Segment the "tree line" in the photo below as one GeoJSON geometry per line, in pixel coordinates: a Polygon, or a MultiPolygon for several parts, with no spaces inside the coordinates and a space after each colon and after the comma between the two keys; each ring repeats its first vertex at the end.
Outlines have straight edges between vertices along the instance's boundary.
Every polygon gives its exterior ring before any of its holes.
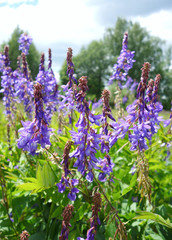
{"type": "MultiPolygon", "coordinates": [[[[83,75],[88,77],[89,96],[92,99],[96,98],[98,100],[104,87],[107,86],[108,80],[112,74],[113,70],[113,66],[116,62],[121,50],[123,36],[126,31],[128,32],[128,49],[135,52],[135,62],[133,67],[129,72],[129,76],[138,82],[140,81],[141,72],[141,68],[144,62],[149,62],[151,65],[150,77],[154,79],[157,73],[161,75],[161,81],[159,91],[160,99],[165,109],[170,109],[171,105],[172,87],[172,69],[170,69],[172,57],[172,47],[166,45],[166,42],[158,37],[151,36],[151,35],[145,28],[141,27],[139,23],[134,23],[125,19],[118,18],[114,27],[108,28],[105,31],[104,36],[99,40],[94,40],[87,45],[82,47],[77,55],[72,58],[75,66],[76,79],[83,75]]],[[[5,45],[9,45],[9,57],[12,69],[17,69],[17,57],[20,55],[18,39],[23,32],[18,26],[12,34],[10,40],[1,44],[0,51],[2,52],[5,45]]],[[[40,55],[33,42],[30,47],[28,58],[27,60],[32,74],[32,78],[35,79],[39,69],[40,55]]],[[[60,71],[60,84],[66,84],[68,80],[68,76],[66,74],[66,61],[65,59],[60,71]]]]}
{"type": "MultiPolygon", "coordinates": [[[[159,91],[160,99],[165,109],[170,109],[171,104],[172,86],[172,70],[170,70],[171,61],[172,55],[172,48],[166,46],[166,42],[158,37],[151,36],[149,32],[145,28],[141,27],[139,23],[134,23],[131,21],[127,21],[126,19],[118,18],[116,24],[113,28],[109,28],[105,30],[104,36],[100,40],[96,41],[92,41],[88,46],[83,46],[80,51],[77,55],[73,57],[73,61],[75,65],[75,72],[77,79],[81,76],[88,76],[88,80],[89,92],[90,96],[99,99],[103,88],[107,85],[108,80],[112,74],[113,70],[113,66],[116,62],[121,50],[123,36],[126,31],[128,32],[128,50],[135,51],[135,55],[134,59],[136,60],[133,67],[129,72],[129,76],[136,80],[138,82],[140,81],[141,71],[142,66],[144,62],[149,62],[151,65],[151,69],[150,76],[154,79],[157,73],[161,75],[161,82],[159,91]]],[[[65,60],[60,71],[60,76],[61,84],[67,84],[68,78],[66,75],[66,62],[65,60]]]]}

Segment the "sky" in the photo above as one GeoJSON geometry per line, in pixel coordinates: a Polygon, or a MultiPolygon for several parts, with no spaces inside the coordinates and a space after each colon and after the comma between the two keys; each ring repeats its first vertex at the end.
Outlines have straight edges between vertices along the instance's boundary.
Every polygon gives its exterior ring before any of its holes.
{"type": "Polygon", "coordinates": [[[66,58],[67,47],[72,47],[74,56],[78,53],[81,47],[87,45],[93,40],[98,40],[102,38],[105,32],[105,29],[109,27],[114,27],[118,17],[122,17],[135,22],[139,22],[141,26],[146,28],[152,36],[158,36],[162,39],[166,40],[167,44],[172,44],[172,0],[88,0],[0,0],[0,44],[10,39],[12,33],[17,26],[21,29],[28,32],[33,39],[33,41],[39,51],[47,54],[48,48],[52,48],[53,64],[53,70],[57,74],[66,58]]]}

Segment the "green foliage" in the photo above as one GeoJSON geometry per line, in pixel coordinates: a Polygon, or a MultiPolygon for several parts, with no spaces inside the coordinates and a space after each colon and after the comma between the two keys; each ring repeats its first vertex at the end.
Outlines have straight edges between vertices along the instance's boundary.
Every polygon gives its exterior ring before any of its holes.
{"type": "MultiPolygon", "coordinates": [[[[61,167],[59,163],[55,164],[50,161],[53,153],[57,152],[60,163],[65,145],[70,136],[68,131],[70,127],[66,127],[68,134],[56,138],[52,138],[52,147],[47,151],[41,151],[38,156],[33,157],[24,153],[17,149],[15,141],[12,142],[12,152],[9,153],[5,138],[0,146],[1,166],[2,172],[6,182],[9,210],[13,215],[14,222],[10,221],[4,204],[0,205],[0,238],[5,240],[5,236],[10,239],[18,239],[21,232],[26,229],[30,235],[30,239],[58,240],[60,235],[62,220],[62,212],[66,205],[71,203],[67,196],[70,190],[66,190],[63,194],[59,193],[56,184],[60,181],[61,175],[61,167]],[[10,162],[6,161],[9,157],[10,162]],[[18,168],[14,167],[18,164],[18,168]]],[[[158,131],[157,135],[153,137],[152,144],[149,149],[145,151],[145,155],[149,162],[149,171],[152,187],[152,206],[145,200],[140,202],[141,199],[137,184],[137,174],[130,174],[130,170],[137,158],[136,154],[129,150],[130,146],[127,138],[118,141],[110,151],[110,154],[115,165],[113,171],[113,178],[114,182],[100,183],[112,205],[116,208],[121,219],[125,224],[127,231],[129,240],[137,240],[144,239],[155,240],[153,239],[167,240],[171,238],[171,224],[170,220],[172,216],[171,199],[172,166],[171,165],[172,157],[170,156],[164,161],[167,155],[167,149],[166,144],[172,140],[168,130],[161,127],[158,131]]],[[[74,240],[80,237],[86,238],[87,231],[90,227],[89,219],[91,216],[92,201],[91,194],[98,187],[95,181],[92,185],[81,179],[80,180],[79,193],[75,202],[73,202],[74,208],[69,235],[69,239],[74,240]]],[[[97,230],[96,239],[106,239],[113,238],[117,229],[114,217],[114,213],[106,202],[105,198],[102,195],[102,208],[99,216],[101,223],[97,230]]],[[[75,175],[75,169],[73,169],[73,162],[71,158],[70,167],[75,175]]],[[[2,187],[0,190],[0,197],[3,203],[2,187]]],[[[3,125],[7,124],[5,119],[3,119],[3,125]]],[[[80,178],[80,174],[74,177],[80,178]]],[[[97,153],[101,157],[102,153],[97,153]]],[[[76,114],[76,118],[80,117],[76,114]]]]}
{"type": "Polygon", "coordinates": [[[138,214],[135,218],[134,216],[134,219],[148,219],[153,220],[153,221],[163,225],[167,227],[172,229],[172,222],[171,224],[169,219],[166,220],[159,215],[154,213],[148,212],[144,212],[144,211],[142,212],[138,212],[139,216],[138,214]]]}
{"type": "MultiPolygon", "coordinates": [[[[104,240],[114,239],[117,230],[116,213],[126,228],[129,240],[138,240],[142,239],[155,240],[171,240],[172,232],[172,221],[172,209],[171,205],[172,193],[171,189],[172,177],[172,155],[167,154],[172,151],[172,137],[168,128],[161,126],[153,137],[151,144],[144,154],[149,164],[149,176],[152,187],[151,204],[144,198],[142,201],[140,190],[138,186],[138,176],[137,172],[132,175],[131,170],[132,166],[137,163],[137,153],[130,151],[130,143],[127,136],[123,139],[119,139],[110,150],[109,154],[114,164],[112,177],[111,175],[109,181],[101,182],[97,180],[99,169],[94,172],[95,176],[91,184],[73,167],[75,159],[70,158],[69,165],[72,174],[72,178],[79,179],[78,192],[76,201],[72,202],[67,198],[70,191],[70,187],[66,187],[64,193],[59,193],[56,184],[60,182],[63,172],[61,163],[63,156],[66,143],[71,137],[70,131],[77,129],[76,124],[80,116],[78,112],[73,111],[73,126],[68,125],[64,126],[63,135],[57,135],[57,115],[54,116],[50,127],[56,129],[51,137],[51,146],[44,149],[39,148],[39,154],[35,156],[31,156],[17,147],[14,131],[19,128],[20,123],[17,123],[17,127],[11,126],[10,136],[11,142],[11,149],[7,141],[6,130],[7,121],[3,115],[3,108],[0,104],[0,116],[1,120],[0,133],[0,200],[2,204],[0,204],[0,239],[19,239],[22,231],[27,230],[30,235],[29,239],[34,240],[58,240],[60,235],[63,217],[62,213],[67,204],[73,204],[74,210],[70,223],[69,240],[76,240],[79,236],[85,238],[90,227],[90,218],[92,217],[93,201],[92,196],[95,191],[100,191],[102,199],[102,204],[99,215],[101,225],[98,226],[95,239],[104,240]]],[[[105,74],[104,62],[106,58],[104,54],[105,49],[103,43],[95,41],[89,45],[89,50],[90,54],[87,55],[87,49],[83,47],[80,57],[83,61],[83,67],[86,60],[87,64],[86,66],[90,71],[90,77],[99,79],[95,67],[99,66],[105,74]],[[102,57],[102,61],[98,62],[96,61],[102,57]]],[[[103,158],[105,154],[97,150],[96,155],[97,158],[103,158]]],[[[100,89],[95,92],[92,90],[96,97],[100,95],[100,89]]],[[[123,31],[125,28],[125,23],[129,25],[125,20],[121,20],[123,23],[123,31]]],[[[92,126],[99,133],[101,127],[92,126]]],[[[76,57],[76,65],[81,63],[76,57]]],[[[94,83],[97,88],[101,86],[101,84],[94,83]]],[[[72,144],[71,152],[76,149],[72,144]]],[[[64,123],[68,120],[64,116],[64,123]]],[[[120,29],[120,23],[118,22],[118,29],[120,29]]],[[[76,74],[81,75],[82,71],[76,74]]],[[[140,26],[135,26],[136,30],[140,26]]],[[[103,83],[103,77],[100,82],[103,83]]]]}

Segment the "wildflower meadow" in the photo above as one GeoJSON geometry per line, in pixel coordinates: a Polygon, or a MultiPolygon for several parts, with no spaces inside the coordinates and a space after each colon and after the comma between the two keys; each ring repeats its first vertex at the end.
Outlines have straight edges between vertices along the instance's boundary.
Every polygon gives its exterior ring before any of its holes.
{"type": "Polygon", "coordinates": [[[81,76],[77,79],[75,73],[75,67],[72,58],[72,48],[68,48],[66,60],[67,64],[66,74],[68,81],[66,85],[59,84],[52,68],[52,51],[48,48],[48,61],[46,61],[44,53],[41,55],[38,75],[33,80],[27,59],[32,38],[27,34],[23,33],[18,40],[21,54],[18,58],[17,67],[14,71],[10,66],[9,48],[5,45],[4,52],[0,54],[1,90],[3,98],[0,104],[0,233],[0,239],[5,240],[67,240],[111,240],[115,239],[124,240],[172,240],[172,154],[172,108],[164,117],[162,113],[163,109],[158,94],[161,77],[159,73],[152,79],[148,76],[151,69],[151,63],[145,62],[140,66],[141,72],[140,81],[136,81],[128,75],[135,62],[135,52],[128,49],[128,32],[123,35],[121,52],[113,68],[107,87],[102,91],[101,98],[95,102],[90,100],[87,94],[89,90],[87,76],[81,76]],[[109,102],[111,97],[110,86],[116,83],[114,106],[109,102]],[[125,89],[125,96],[121,95],[125,89]]]}

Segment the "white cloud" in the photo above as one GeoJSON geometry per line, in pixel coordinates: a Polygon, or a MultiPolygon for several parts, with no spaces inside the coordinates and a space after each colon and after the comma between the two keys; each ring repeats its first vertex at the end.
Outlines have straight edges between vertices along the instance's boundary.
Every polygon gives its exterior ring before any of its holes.
{"type": "Polygon", "coordinates": [[[146,17],[136,17],[131,19],[134,21],[138,21],[141,25],[141,26],[146,28],[151,34],[151,35],[160,37],[160,38],[165,40],[169,43],[172,44],[172,11],[166,11],[162,10],[162,11],[152,14],[146,17]]]}
{"type": "Polygon", "coordinates": [[[0,0],[0,4],[3,3],[9,4],[9,5],[14,4],[18,3],[16,4],[21,3],[25,3],[30,2],[31,3],[35,1],[33,0],[0,0]]]}
{"type": "MultiPolygon", "coordinates": [[[[80,47],[87,44],[93,40],[102,38],[105,31],[105,25],[101,25],[102,22],[98,22],[97,15],[98,10],[97,5],[88,5],[86,0],[38,0],[33,0],[38,3],[37,5],[25,4],[20,5],[18,8],[12,8],[7,5],[0,7],[0,44],[4,41],[8,41],[17,25],[24,31],[28,31],[34,42],[39,50],[46,52],[48,47],[52,48],[54,59],[56,59],[55,64],[57,69],[61,64],[62,59],[65,59],[66,51],[63,56],[61,52],[68,47],[72,47],[74,54],[78,52],[80,47]],[[62,49],[60,53],[59,52],[58,48],[62,49]]],[[[172,43],[172,12],[168,11],[161,11],[145,17],[131,17],[132,22],[139,21],[142,27],[146,27],[151,34],[166,40],[170,43],[172,43]]],[[[29,2],[29,0],[9,0],[7,1],[10,5],[12,3],[29,2]]],[[[4,2],[6,0],[0,0],[0,4],[4,2]]],[[[116,25],[113,21],[111,26],[116,25]]]]}
{"type": "Polygon", "coordinates": [[[0,9],[0,27],[1,31],[0,42],[9,38],[12,32],[17,25],[22,29],[28,31],[33,38],[34,42],[42,44],[49,42],[62,41],[67,41],[74,42],[79,44],[83,44],[94,39],[98,39],[102,36],[104,28],[99,25],[94,19],[94,8],[89,8],[84,5],[84,1],[76,0],[71,1],[69,0],[57,1],[59,0],[40,0],[38,5],[34,6],[30,5],[22,5],[18,8],[13,9],[6,6],[0,9]]]}

